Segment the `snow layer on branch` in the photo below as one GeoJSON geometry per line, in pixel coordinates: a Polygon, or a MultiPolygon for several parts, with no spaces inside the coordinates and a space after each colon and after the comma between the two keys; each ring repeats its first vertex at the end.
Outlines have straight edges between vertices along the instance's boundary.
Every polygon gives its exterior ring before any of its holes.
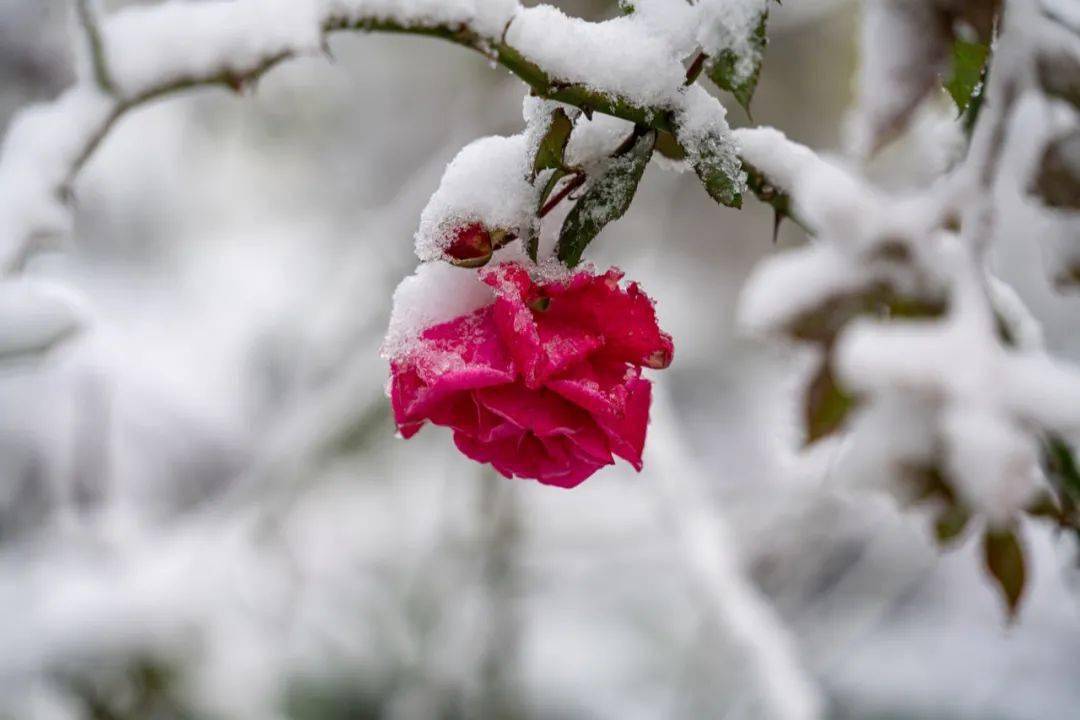
{"type": "Polygon", "coordinates": [[[60,234],[68,229],[69,215],[59,193],[90,137],[105,121],[113,109],[110,99],[92,87],[76,86],[52,103],[31,107],[21,112],[13,119],[0,150],[0,268],[8,269],[17,262],[24,249],[23,244],[31,239],[28,234],[60,234]]]}
{"type": "Polygon", "coordinates": [[[683,56],[689,55],[696,47],[696,35],[699,25],[699,7],[683,2],[673,2],[669,0],[632,0],[633,17],[648,27],[653,32],[664,39],[678,53],[683,56]]]}
{"type": "Polygon", "coordinates": [[[736,129],[733,135],[746,162],[764,174],[770,183],[791,194],[799,217],[817,231],[828,234],[834,238],[859,234],[881,212],[874,204],[875,192],[864,180],[823,158],[805,146],[787,139],[783,133],[770,127],[736,129]]]}
{"type": "Polygon", "coordinates": [[[784,133],[771,127],[739,128],[731,131],[745,160],[768,177],[771,184],[788,192],[793,191],[799,179],[808,174],[826,172],[830,169],[827,163],[820,158],[810,148],[787,139],[784,133]]]}
{"type": "Polygon", "coordinates": [[[739,303],[738,316],[740,324],[749,331],[756,333],[768,333],[783,327],[806,310],[815,306],[825,298],[842,295],[858,289],[866,280],[858,263],[829,243],[809,245],[780,254],[756,267],[745,285],[739,303]]]}
{"type": "Polygon", "coordinates": [[[121,93],[129,97],[141,94],[167,83],[193,78],[207,78],[226,73],[246,73],[269,59],[283,55],[319,51],[321,39],[321,26],[318,3],[313,0],[244,0],[196,3],[169,0],[161,4],[125,9],[107,20],[102,29],[107,65],[112,79],[121,93]]]}
{"type": "Polygon", "coordinates": [[[749,77],[760,63],[760,50],[750,41],[762,17],[766,13],[769,0],[701,0],[696,7],[698,11],[697,26],[697,40],[704,52],[714,58],[727,49],[736,56],[735,71],[735,80],[742,81],[749,77]]]}
{"type": "Polygon", "coordinates": [[[443,262],[421,263],[412,276],[403,279],[393,294],[393,304],[388,330],[381,351],[384,358],[389,359],[401,356],[409,351],[423,330],[433,325],[448,321],[494,302],[494,296],[491,287],[481,281],[476,270],[455,267],[443,262]]]}
{"type": "Polygon", "coordinates": [[[925,460],[933,452],[943,451],[942,461],[966,501],[995,522],[1005,522],[1022,507],[1035,485],[1038,454],[1034,431],[1051,430],[1065,434],[1080,430],[1080,370],[1055,361],[1038,348],[1008,348],[998,338],[994,315],[975,266],[954,237],[940,257],[953,287],[948,316],[939,321],[880,322],[859,319],[842,332],[836,344],[836,370],[845,387],[865,397],[870,407],[856,420],[857,443],[865,442],[870,433],[858,430],[865,423],[876,427],[877,408],[884,399],[886,408],[896,405],[887,399],[903,394],[922,409],[895,424],[896,429],[928,425],[937,429],[938,436],[915,453],[908,437],[892,448],[892,439],[877,440],[875,446],[880,468],[925,460]]]}
{"type": "Polygon", "coordinates": [[[452,239],[450,231],[459,226],[477,222],[484,224],[489,230],[506,229],[523,236],[534,220],[539,190],[528,181],[531,160],[528,133],[523,133],[511,137],[491,136],[474,141],[462,149],[447,167],[439,186],[422,212],[419,228],[415,237],[417,256],[424,261],[439,259],[452,239]]]}
{"type": "Polygon", "coordinates": [[[396,22],[403,25],[424,26],[467,24],[480,34],[494,38],[500,37],[505,27],[519,7],[517,0],[321,0],[324,15],[348,20],[371,19],[396,22]]]}
{"type": "Polygon", "coordinates": [[[508,43],[548,72],[554,80],[581,84],[597,92],[624,98],[639,105],[670,105],[684,78],[684,69],[677,53],[665,38],[652,32],[650,26],[630,15],[596,23],[570,17],[554,7],[543,5],[519,10],[505,35],[508,43]]]}

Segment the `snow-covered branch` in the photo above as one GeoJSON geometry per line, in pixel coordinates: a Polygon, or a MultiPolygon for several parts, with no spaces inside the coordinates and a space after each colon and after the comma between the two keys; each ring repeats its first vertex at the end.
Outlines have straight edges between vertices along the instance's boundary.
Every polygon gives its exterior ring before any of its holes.
{"type": "MultiPolygon", "coordinates": [[[[24,111],[12,124],[0,153],[0,267],[9,272],[20,266],[36,238],[65,231],[69,219],[64,203],[76,175],[117,122],[128,112],[164,96],[199,87],[220,86],[241,92],[285,59],[322,52],[329,34],[346,31],[403,33],[440,38],[478,52],[522,79],[536,95],[675,135],[712,194],[727,204],[739,205],[743,184],[736,158],[725,155],[731,150],[723,106],[712,97],[686,89],[681,48],[651,31],[646,19],[624,17],[597,24],[572,18],[551,7],[522,8],[513,0],[282,0],[195,4],[171,0],[158,5],[130,8],[99,21],[90,2],[78,5],[90,55],[88,72],[56,101],[24,111]]],[[[775,188],[755,174],[749,188],[777,206],[775,188]]]]}

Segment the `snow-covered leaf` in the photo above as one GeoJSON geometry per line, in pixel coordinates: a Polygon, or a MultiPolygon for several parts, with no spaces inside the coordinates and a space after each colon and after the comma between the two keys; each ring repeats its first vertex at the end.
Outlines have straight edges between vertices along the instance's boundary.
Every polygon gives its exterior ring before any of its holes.
{"type": "Polygon", "coordinates": [[[730,92],[745,111],[749,114],[749,106],[757,84],[767,42],[766,25],[769,11],[765,8],[761,13],[749,36],[739,45],[743,52],[729,46],[723,49],[709,61],[707,74],[719,87],[730,92]]]}
{"type": "Polygon", "coordinates": [[[685,150],[689,161],[711,197],[718,202],[729,207],[741,207],[742,194],[745,189],[745,176],[730,129],[726,121],[726,113],[719,101],[696,84],[687,88],[681,106],[675,114],[678,141],[685,150]]]}
{"type": "Polygon", "coordinates": [[[1015,617],[1026,582],[1026,573],[1024,552],[1015,530],[1011,528],[1000,529],[988,528],[983,538],[983,553],[985,566],[1001,592],[1005,601],[1010,617],[1015,617]]]}
{"type": "Polygon", "coordinates": [[[562,227],[556,250],[559,260],[571,267],[577,265],[586,247],[607,224],[621,217],[630,206],[643,173],[653,151],[656,135],[652,130],[637,137],[626,152],[614,158],[604,172],[591,183],[566,218],[562,227]]]}

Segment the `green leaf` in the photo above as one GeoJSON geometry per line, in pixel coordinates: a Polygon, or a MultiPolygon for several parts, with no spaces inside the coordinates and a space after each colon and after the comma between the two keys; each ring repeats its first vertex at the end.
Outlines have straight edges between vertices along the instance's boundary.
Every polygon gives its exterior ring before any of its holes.
{"type": "Polygon", "coordinates": [[[833,373],[831,361],[827,358],[822,364],[818,372],[808,387],[805,398],[804,413],[806,428],[806,445],[810,444],[837,431],[843,424],[855,402],[854,398],[839,386],[833,373]]]}
{"type": "Polygon", "coordinates": [[[952,543],[960,537],[965,529],[971,517],[970,511],[958,504],[952,504],[943,508],[935,520],[934,527],[934,534],[940,548],[952,543]]]}
{"type": "Polygon", "coordinates": [[[767,7],[760,16],[751,34],[747,39],[748,52],[741,55],[732,49],[722,49],[709,63],[707,71],[708,75],[718,87],[730,92],[750,117],[750,103],[757,85],[767,43],[766,27],[768,15],[767,7]]]}
{"type": "Polygon", "coordinates": [[[564,168],[564,154],[573,126],[572,122],[564,110],[560,107],[555,109],[552,113],[549,125],[538,146],[532,169],[533,178],[544,169],[554,169],[559,170],[564,168]]]}
{"type": "Polygon", "coordinates": [[[655,150],[660,153],[665,157],[669,159],[678,161],[685,160],[687,156],[685,149],[681,146],[673,134],[665,131],[660,131],[657,135],[655,150]]]}
{"type": "Polygon", "coordinates": [[[952,53],[952,71],[944,84],[946,89],[956,105],[957,110],[962,116],[982,82],[983,69],[986,65],[986,59],[990,54],[990,48],[979,42],[971,42],[959,39],[953,40],[952,53]]]}
{"type": "Polygon", "coordinates": [[[639,136],[625,153],[614,158],[604,172],[590,184],[580,199],[567,216],[561,230],[556,250],[557,257],[570,268],[578,264],[586,247],[607,224],[621,217],[629,207],[646,166],[652,154],[657,134],[650,130],[639,136]]]}
{"type": "Polygon", "coordinates": [[[532,228],[529,235],[524,240],[524,244],[527,255],[535,264],[538,260],[539,238],[539,234],[536,228],[532,228]]]}
{"type": "Polygon", "coordinates": [[[988,527],[983,538],[983,553],[985,566],[996,583],[1004,598],[1010,618],[1015,618],[1026,580],[1026,574],[1024,552],[1014,529],[1010,528],[998,529],[988,527]]]}

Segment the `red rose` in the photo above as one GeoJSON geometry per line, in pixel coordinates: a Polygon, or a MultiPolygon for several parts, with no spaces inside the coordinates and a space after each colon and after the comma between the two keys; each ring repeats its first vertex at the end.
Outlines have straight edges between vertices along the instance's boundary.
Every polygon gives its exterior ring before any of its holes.
{"type": "Polygon", "coordinates": [[[641,367],[662,368],[669,366],[673,352],[671,337],[659,330],[652,301],[633,283],[624,289],[618,284],[623,274],[615,268],[600,276],[582,270],[563,280],[535,283],[523,264],[507,263],[479,271],[484,282],[494,288],[495,302],[474,312],[423,330],[417,343],[391,360],[391,400],[398,429],[408,439],[427,421],[453,429],[456,446],[469,458],[493,465],[502,475],[530,478],[561,487],[575,487],[618,455],[640,470],[651,396],[651,382],[641,377],[641,367]]]}

